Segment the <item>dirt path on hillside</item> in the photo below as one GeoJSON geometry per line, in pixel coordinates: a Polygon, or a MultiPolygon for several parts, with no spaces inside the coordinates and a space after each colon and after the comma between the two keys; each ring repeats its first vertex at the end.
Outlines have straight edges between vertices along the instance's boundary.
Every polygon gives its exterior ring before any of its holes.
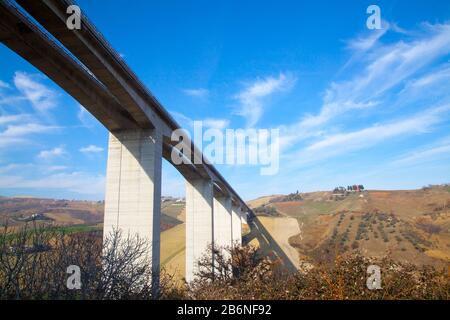
{"type": "Polygon", "coordinates": [[[298,235],[301,231],[298,224],[297,219],[288,217],[257,217],[283,251],[294,265],[299,269],[299,256],[297,250],[289,244],[289,239],[291,236],[298,235]]]}
{"type": "MultiPolygon", "coordinates": [[[[185,224],[180,224],[161,233],[161,265],[170,273],[175,273],[180,280],[184,276],[185,268],[185,224]]],[[[261,223],[274,240],[283,251],[295,267],[299,268],[299,256],[297,251],[289,243],[289,238],[300,233],[301,233],[298,222],[295,218],[285,217],[258,217],[261,223]]]]}
{"type": "Polygon", "coordinates": [[[167,270],[169,274],[175,274],[176,278],[180,280],[185,276],[185,224],[180,224],[161,233],[161,266],[167,270]]]}

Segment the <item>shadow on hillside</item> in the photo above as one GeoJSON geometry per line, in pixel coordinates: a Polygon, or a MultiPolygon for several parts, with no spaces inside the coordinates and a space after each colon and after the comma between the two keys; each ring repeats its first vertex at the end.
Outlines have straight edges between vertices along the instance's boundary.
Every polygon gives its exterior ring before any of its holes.
{"type": "Polygon", "coordinates": [[[257,239],[260,245],[261,250],[268,253],[273,255],[282,262],[283,266],[290,272],[296,272],[297,268],[296,267],[274,239],[256,216],[252,214],[252,216],[248,218],[248,224],[250,229],[250,233],[243,237],[243,243],[246,244],[250,243],[253,239],[257,239]]]}

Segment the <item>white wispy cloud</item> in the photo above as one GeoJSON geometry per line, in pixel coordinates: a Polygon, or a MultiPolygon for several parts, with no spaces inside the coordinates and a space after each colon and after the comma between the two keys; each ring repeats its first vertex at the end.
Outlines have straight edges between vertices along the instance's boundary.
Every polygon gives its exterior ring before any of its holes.
{"type": "Polygon", "coordinates": [[[57,126],[51,126],[34,123],[25,123],[27,124],[13,125],[7,126],[6,130],[0,133],[0,138],[16,137],[20,137],[32,134],[44,133],[54,131],[60,128],[57,126]]]}
{"type": "Polygon", "coordinates": [[[202,120],[203,124],[204,127],[209,128],[221,130],[226,129],[229,125],[230,124],[229,120],[223,119],[216,119],[209,118],[202,120]]]}
{"type": "Polygon", "coordinates": [[[26,100],[28,99],[21,95],[5,95],[0,93],[0,106],[13,106],[18,103],[26,100]]]}
{"type": "Polygon", "coordinates": [[[230,121],[228,119],[212,118],[199,119],[195,120],[179,112],[171,111],[171,115],[176,119],[176,121],[180,123],[181,127],[183,127],[187,129],[189,129],[193,128],[194,121],[201,121],[205,129],[209,129],[210,128],[222,130],[226,128],[230,125],[230,121]]]}
{"type": "Polygon", "coordinates": [[[0,88],[10,88],[10,85],[7,83],[1,80],[0,81],[0,88]]]}
{"type": "Polygon", "coordinates": [[[439,159],[443,157],[450,158],[450,136],[443,138],[426,146],[403,154],[390,163],[393,165],[409,165],[421,163],[429,161],[433,161],[439,159]]]}
{"type": "Polygon", "coordinates": [[[52,172],[63,171],[70,169],[66,166],[60,165],[53,165],[30,163],[11,163],[0,167],[0,175],[2,174],[9,173],[20,172],[24,174],[31,174],[30,170],[35,172],[46,173],[52,172]],[[24,171],[28,170],[28,172],[24,171]]]}
{"type": "Polygon", "coordinates": [[[356,38],[347,41],[347,47],[352,50],[359,54],[367,51],[375,46],[381,37],[387,33],[391,27],[389,23],[385,21],[382,21],[382,28],[378,30],[370,30],[365,32],[364,35],[361,35],[356,38]]]}
{"type": "Polygon", "coordinates": [[[438,58],[450,52],[450,25],[433,25],[425,24],[426,33],[408,42],[403,41],[399,41],[389,45],[379,47],[372,51],[369,56],[369,60],[363,65],[367,66],[351,80],[333,84],[326,98],[341,101],[351,101],[362,102],[371,100],[384,93],[388,90],[396,86],[438,58]]]}
{"type": "Polygon", "coordinates": [[[0,107],[2,106],[13,107],[19,102],[27,100],[28,99],[21,94],[16,92],[14,92],[13,87],[8,83],[0,80],[0,107]]]}
{"type": "Polygon", "coordinates": [[[50,165],[43,167],[43,171],[47,172],[51,172],[64,171],[70,168],[66,167],[68,166],[58,165],[50,165]]]}
{"type": "Polygon", "coordinates": [[[79,149],[80,152],[85,153],[99,153],[104,151],[104,148],[94,145],[88,145],[90,146],[83,147],[79,149]]]}
{"type": "Polygon", "coordinates": [[[83,126],[87,128],[91,128],[95,126],[98,122],[94,116],[85,109],[82,105],[78,105],[79,110],[78,108],[77,116],[78,120],[82,123],[83,126]]]}
{"type": "Polygon", "coordinates": [[[12,185],[17,189],[35,189],[40,190],[44,189],[63,190],[71,191],[83,195],[95,195],[100,198],[104,195],[105,177],[102,175],[95,175],[83,172],[68,172],[70,173],[63,172],[37,178],[33,178],[17,175],[6,175],[0,176],[0,188],[11,188],[12,185]]]}
{"type": "Polygon", "coordinates": [[[199,88],[195,89],[184,89],[182,90],[186,95],[194,97],[203,98],[208,96],[209,94],[209,90],[202,88],[199,88]]]}
{"type": "Polygon", "coordinates": [[[29,167],[33,167],[35,165],[31,164],[12,163],[9,164],[1,167],[0,168],[0,174],[2,174],[19,170],[25,168],[29,167]]]}
{"type": "Polygon", "coordinates": [[[235,113],[246,118],[247,123],[247,127],[252,127],[257,124],[263,113],[265,104],[265,99],[277,92],[287,91],[293,87],[296,81],[294,77],[288,74],[280,73],[278,77],[267,77],[262,79],[258,79],[252,83],[247,84],[242,91],[235,95],[235,99],[240,103],[235,113]]]}
{"type": "Polygon", "coordinates": [[[450,144],[447,145],[445,145],[432,148],[413,153],[413,154],[397,160],[397,161],[394,162],[398,164],[411,163],[427,160],[431,160],[436,156],[441,155],[445,155],[450,158],[450,144]]]}
{"type": "Polygon", "coordinates": [[[397,121],[380,124],[375,124],[369,127],[355,131],[327,136],[311,144],[296,154],[296,158],[298,158],[300,163],[316,161],[340,155],[356,150],[364,149],[400,136],[408,136],[426,133],[432,130],[433,126],[444,121],[450,113],[450,105],[431,108],[407,118],[399,119],[397,121]]]}
{"type": "Polygon", "coordinates": [[[5,138],[0,138],[0,149],[9,147],[14,146],[16,146],[28,143],[29,141],[26,139],[19,137],[9,137],[5,138]]]}
{"type": "Polygon", "coordinates": [[[24,123],[26,124],[8,125],[4,131],[0,132],[0,148],[11,146],[16,146],[22,144],[30,143],[31,141],[30,135],[40,134],[54,132],[60,128],[56,126],[51,126],[33,123],[24,123]]]}
{"type": "Polygon", "coordinates": [[[38,155],[38,158],[46,160],[51,160],[51,159],[60,157],[65,156],[68,154],[66,150],[62,147],[57,147],[49,150],[45,150],[41,151],[38,155]]]}
{"type": "MultiPolygon", "coordinates": [[[[0,82],[0,106],[6,109],[0,108],[0,148],[10,148],[27,144],[36,146],[36,142],[40,141],[42,135],[58,132],[62,127],[54,124],[48,113],[58,105],[58,93],[45,84],[44,76],[17,71],[14,76],[12,85],[0,82]],[[34,110],[23,113],[22,103],[18,105],[17,101],[28,101],[34,110]]],[[[52,191],[68,191],[77,193],[81,195],[94,195],[101,199],[104,193],[105,176],[75,171],[68,166],[54,163],[57,159],[67,159],[69,154],[63,146],[50,149],[40,151],[35,158],[36,162],[24,163],[16,163],[13,153],[9,156],[2,159],[2,163],[9,160],[13,162],[0,167],[0,189],[24,189],[31,193],[45,189],[52,191]]],[[[79,118],[85,126],[91,126],[95,121],[89,113],[80,107],[79,118]]],[[[99,147],[89,145],[84,152],[97,152],[99,147]]]]}
{"type": "MultiPolygon", "coordinates": [[[[333,81],[326,90],[323,101],[318,113],[304,115],[298,122],[281,127],[283,145],[289,146],[305,139],[324,135],[330,122],[334,121],[346,113],[379,107],[385,107],[385,100],[387,92],[396,87],[404,85],[406,81],[437,59],[450,53],[450,24],[439,24],[435,25],[423,24],[424,31],[408,42],[400,41],[387,45],[372,46],[368,50],[367,56],[363,60],[360,67],[349,80],[333,81]]],[[[447,78],[447,70],[437,71],[428,77],[409,84],[409,86],[417,86],[447,78]]],[[[398,95],[405,94],[402,90],[398,95]]],[[[397,98],[402,101],[406,99],[397,98]]]]}
{"type": "Polygon", "coordinates": [[[7,108],[0,108],[0,148],[30,144],[35,141],[37,135],[57,132],[61,127],[54,125],[47,124],[50,119],[48,111],[57,105],[57,93],[44,84],[44,77],[37,74],[30,74],[20,71],[16,71],[13,78],[14,87],[6,83],[1,87],[7,87],[12,90],[0,90],[0,105],[7,108]],[[24,112],[19,101],[28,101],[32,106],[35,112],[30,111],[24,112]],[[8,108],[8,112],[4,111],[8,108]]]}
{"type": "Polygon", "coordinates": [[[193,119],[180,112],[175,111],[171,110],[170,113],[178,123],[181,127],[185,127],[185,128],[194,126],[193,125],[193,119]]]}
{"type": "Polygon", "coordinates": [[[43,76],[37,75],[29,74],[25,72],[17,71],[14,76],[14,83],[16,87],[30,102],[37,112],[45,112],[57,106],[57,96],[56,92],[52,90],[45,85],[40,82],[43,76]]]}
{"type": "Polygon", "coordinates": [[[443,83],[447,84],[450,83],[450,66],[441,67],[441,68],[437,70],[433,70],[433,72],[428,73],[418,78],[412,80],[408,82],[408,83],[401,93],[413,90],[420,90],[426,87],[430,87],[437,84],[443,83]]]}
{"type": "Polygon", "coordinates": [[[368,92],[372,93],[368,96],[375,97],[384,93],[398,84],[411,76],[440,57],[450,52],[450,24],[440,24],[434,25],[424,24],[425,35],[419,37],[410,42],[399,41],[391,45],[384,46],[376,50],[372,54],[372,60],[363,75],[348,83],[345,87],[348,89],[354,88],[349,97],[356,99],[364,99],[368,92]]]}
{"type": "Polygon", "coordinates": [[[0,125],[5,125],[5,124],[21,122],[25,120],[29,119],[29,115],[25,114],[18,114],[14,115],[0,115],[0,125]]]}

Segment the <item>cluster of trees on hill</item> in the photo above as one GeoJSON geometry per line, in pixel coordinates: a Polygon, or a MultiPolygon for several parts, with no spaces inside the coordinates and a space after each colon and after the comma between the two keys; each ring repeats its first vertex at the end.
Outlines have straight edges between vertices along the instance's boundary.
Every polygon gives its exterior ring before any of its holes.
{"type": "Polygon", "coordinates": [[[450,183],[445,183],[443,184],[434,184],[436,185],[431,184],[422,187],[423,190],[427,190],[435,188],[448,188],[450,187],[450,183]]]}
{"type": "Polygon", "coordinates": [[[352,191],[356,192],[355,191],[359,192],[364,190],[365,189],[363,185],[351,185],[347,186],[347,191],[352,191]]]}
{"type": "Polygon", "coordinates": [[[270,203],[279,202],[286,202],[295,201],[299,201],[303,200],[303,198],[300,192],[298,190],[294,193],[291,193],[285,196],[276,197],[274,198],[269,200],[270,203]]]}
{"type": "Polygon", "coordinates": [[[272,216],[277,216],[279,215],[277,211],[273,206],[267,205],[261,205],[253,210],[255,214],[260,214],[272,216]]]}
{"type": "Polygon", "coordinates": [[[343,187],[342,186],[334,188],[333,193],[336,194],[346,194],[347,192],[347,190],[343,187]]]}
{"type": "Polygon", "coordinates": [[[346,194],[349,192],[360,192],[364,191],[364,186],[362,185],[350,185],[345,188],[341,186],[334,188],[333,191],[334,194],[346,194]]]}

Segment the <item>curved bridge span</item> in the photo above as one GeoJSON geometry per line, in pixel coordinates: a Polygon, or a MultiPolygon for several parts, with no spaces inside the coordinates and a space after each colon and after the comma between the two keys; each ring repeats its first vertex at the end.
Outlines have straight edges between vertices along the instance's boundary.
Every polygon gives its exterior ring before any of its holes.
{"type": "Polygon", "coordinates": [[[201,151],[190,141],[183,141],[184,145],[193,150],[191,158],[185,163],[176,166],[171,159],[172,150],[179,152],[178,147],[171,139],[172,132],[181,128],[88,19],[81,15],[81,30],[69,30],[66,25],[67,9],[74,2],[67,0],[44,0],[40,1],[20,0],[0,0],[0,41],[45,74],[81,104],[110,131],[109,141],[105,203],[104,237],[116,228],[132,235],[136,234],[150,241],[152,249],[150,255],[155,279],[154,283],[158,283],[160,264],[160,213],[162,157],[168,160],[186,178],[186,280],[191,282],[197,269],[197,261],[204,253],[208,245],[229,246],[242,241],[241,223],[251,214],[251,210],[213,165],[207,163],[201,151]]]}

